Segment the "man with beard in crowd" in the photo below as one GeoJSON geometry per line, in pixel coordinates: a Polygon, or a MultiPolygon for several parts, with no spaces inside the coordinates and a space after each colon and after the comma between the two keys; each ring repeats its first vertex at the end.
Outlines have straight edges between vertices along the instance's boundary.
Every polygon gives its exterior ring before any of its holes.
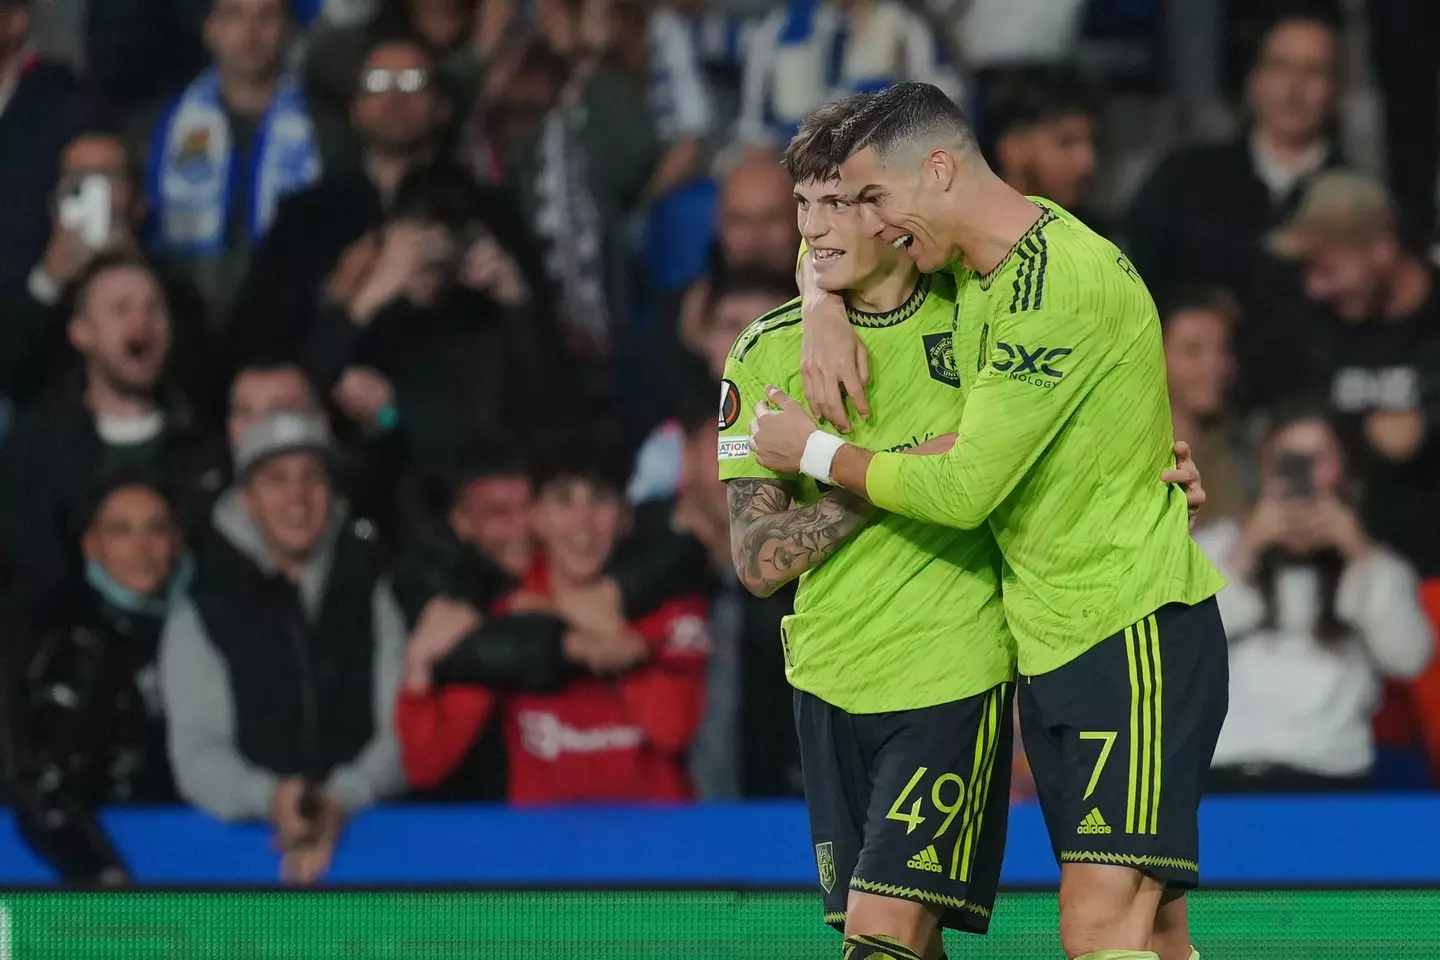
{"type": "Polygon", "coordinates": [[[235,300],[229,330],[232,354],[243,358],[257,352],[275,354],[296,350],[303,341],[325,294],[324,281],[336,268],[343,252],[382,222],[385,210],[408,171],[432,158],[437,136],[452,110],[437,86],[433,58],[415,41],[388,38],[373,45],[363,63],[351,103],[351,121],[363,144],[359,171],[337,170],[284,202],[267,237],[257,250],[235,300]]]}
{"type": "Polygon", "coordinates": [[[171,326],[163,294],[153,272],[144,263],[122,254],[98,258],[76,282],[68,336],[83,361],[83,373],[61,377],[19,420],[0,459],[0,495],[8,508],[0,512],[0,552],[14,576],[13,588],[23,611],[40,612],[66,595],[79,579],[80,561],[68,524],[84,501],[94,477],[110,469],[146,468],[170,485],[182,524],[200,523],[226,482],[227,460],[223,442],[198,422],[188,406],[175,396],[162,377],[171,343],[171,326]]]}

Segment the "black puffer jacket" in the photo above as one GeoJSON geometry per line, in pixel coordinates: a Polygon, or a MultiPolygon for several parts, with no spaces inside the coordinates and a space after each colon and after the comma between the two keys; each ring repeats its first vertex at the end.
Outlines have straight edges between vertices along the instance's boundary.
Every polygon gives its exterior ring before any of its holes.
{"type": "Polygon", "coordinates": [[[114,803],[173,803],[177,799],[166,749],[165,726],[157,690],[156,657],[162,618],[119,610],[87,590],[69,606],[69,617],[42,636],[27,671],[16,729],[18,773],[14,806],[20,833],[36,853],[54,867],[64,882],[90,882],[106,869],[124,869],[124,864],[96,815],[98,805],[114,803]]]}

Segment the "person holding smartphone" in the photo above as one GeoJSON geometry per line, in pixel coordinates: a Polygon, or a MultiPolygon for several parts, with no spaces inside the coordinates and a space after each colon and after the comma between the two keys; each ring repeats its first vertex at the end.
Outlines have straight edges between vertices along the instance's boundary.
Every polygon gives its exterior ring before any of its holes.
{"type": "Polygon", "coordinates": [[[1433,634],[1417,597],[1418,577],[1412,565],[1369,535],[1354,506],[1358,494],[1337,434],[1320,408],[1301,405],[1275,413],[1261,455],[1261,493],[1253,509],[1239,520],[1225,520],[1195,534],[1198,543],[1229,581],[1217,597],[1230,644],[1230,706],[1214,756],[1210,785],[1216,789],[1319,790],[1367,787],[1374,759],[1371,723],[1385,678],[1412,679],[1423,671],[1433,656],[1433,634]]]}

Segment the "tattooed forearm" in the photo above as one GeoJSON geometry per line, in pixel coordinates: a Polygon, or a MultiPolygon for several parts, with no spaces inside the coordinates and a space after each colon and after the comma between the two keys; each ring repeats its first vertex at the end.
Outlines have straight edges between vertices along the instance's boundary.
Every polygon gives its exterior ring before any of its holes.
{"type": "Polygon", "coordinates": [[[750,592],[766,597],[784,584],[825,560],[867,521],[874,508],[859,497],[842,490],[831,490],[822,500],[805,507],[793,506],[790,486],[782,481],[762,479],[740,479],[728,481],[732,557],[737,574],[750,592]]]}

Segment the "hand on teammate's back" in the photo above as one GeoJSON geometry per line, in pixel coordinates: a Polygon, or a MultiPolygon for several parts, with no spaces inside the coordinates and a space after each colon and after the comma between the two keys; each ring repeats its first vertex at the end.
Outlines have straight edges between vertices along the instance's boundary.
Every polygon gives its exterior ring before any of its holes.
{"type": "Polygon", "coordinates": [[[1193,458],[1190,446],[1184,441],[1177,441],[1173,448],[1176,458],[1176,468],[1162,472],[1161,478],[1163,482],[1176,483],[1186,491],[1190,530],[1194,528],[1199,511],[1208,498],[1202,485],[1199,469],[1193,458]]]}
{"type": "Polygon", "coordinates": [[[818,419],[831,424],[843,433],[849,433],[852,426],[846,402],[847,397],[853,402],[855,411],[861,419],[868,419],[870,413],[865,391],[870,379],[868,352],[846,317],[843,299],[834,293],[821,298],[806,297],[802,306],[803,334],[800,370],[806,399],[818,419]]]}

